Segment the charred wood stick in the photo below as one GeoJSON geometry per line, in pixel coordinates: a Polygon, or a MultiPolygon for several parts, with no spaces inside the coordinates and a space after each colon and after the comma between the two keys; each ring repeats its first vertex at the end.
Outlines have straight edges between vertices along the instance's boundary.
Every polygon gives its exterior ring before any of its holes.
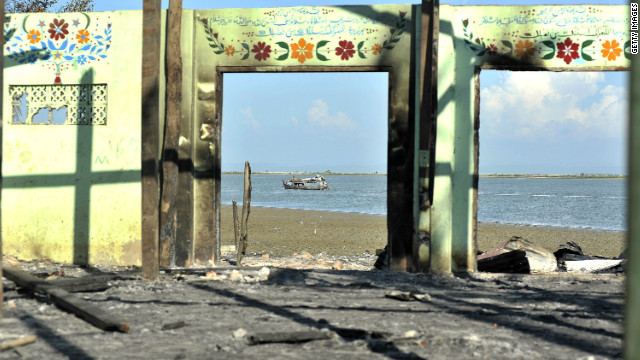
{"type": "Polygon", "coordinates": [[[129,329],[129,324],[106,312],[95,305],[88,302],[71,294],[65,290],[58,288],[54,285],[44,280],[38,279],[30,274],[7,265],[3,265],[4,276],[18,285],[35,293],[43,294],[47,296],[60,308],[74,314],[95,326],[103,330],[110,331],[118,331],[126,333],[129,329]]]}
{"type": "Polygon", "coordinates": [[[181,328],[187,325],[188,324],[184,321],[178,321],[178,322],[163,324],[161,328],[161,330],[165,331],[166,330],[171,330],[181,328]]]}
{"type": "Polygon", "coordinates": [[[298,343],[316,340],[323,340],[331,338],[331,332],[313,331],[296,331],[294,332],[280,332],[258,333],[252,335],[248,338],[252,344],[279,343],[298,343]]]}
{"type": "Polygon", "coordinates": [[[241,234],[238,251],[237,260],[237,266],[241,266],[242,257],[243,257],[246,251],[248,232],[248,224],[247,226],[250,211],[251,193],[252,189],[251,182],[251,169],[249,161],[245,162],[244,179],[244,186],[243,203],[241,223],[241,234]]]}
{"type": "Polygon", "coordinates": [[[1,343],[0,344],[0,351],[11,349],[29,344],[35,342],[37,336],[33,335],[31,336],[27,336],[19,339],[8,341],[1,343]]]}
{"type": "Polygon", "coordinates": [[[237,202],[234,200],[232,200],[233,218],[234,226],[234,230],[235,250],[238,251],[238,243],[240,235],[238,212],[237,202]]]}

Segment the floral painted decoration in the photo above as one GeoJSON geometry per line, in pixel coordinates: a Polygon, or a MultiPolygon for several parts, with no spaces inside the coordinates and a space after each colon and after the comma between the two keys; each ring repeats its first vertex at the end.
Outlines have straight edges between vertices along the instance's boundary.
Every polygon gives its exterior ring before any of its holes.
{"type": "Polygon", "coordinates": [[[258,44],[253,46],[252,53],[256,53],[255,58],[259,61],[265,60],[270,57],[271,50],[271,46],[266,44],[265,42],[258,42],[258,44]]]}
{"type": "MultiPolygon", "coordinates": [[[[535,57],[537,51],[541,60],[562,59],[566,65],[572,64],[574,60],[581,59],[588,62],[597,60],[587,52],[594,52],[594,50],[587,50],[594,44],[595,40],[586,40],[582,42],[577,42],[569,36],[565,37],[562,41],[543,40],[535,43],[527,39],[523,40],[517,40],[515,46],[511,40],[501,40],[502,50],[495,44],[487,44],[482,37],[474,36],[472,31],[469,28],[469,19],[462,20],[465,45],[477,56],[481,56],[514,55],[515,59],[526,60],[535,57]]],[[[603,58],[609,61],[615,61],[623,55],[627,59],[631,59],[630,48],[630,41],[626,41],[621,49],[619,42],[614,39],[608,39],[602,43],[600,51],[603,58]]]]}
{"type": "Polygon", "coordinates": [[[562,42],[558,42],[557,47],[558,51],[557,58],[563,59],[566,64],[570,64],[572,60],[577,59],[581,56],[578,52],[579,44],[575,43],[568,37],[562,42]]]}
{"type": "Polygon", "coordinates": [[[304,38],[300,38],[300,40],[296,43],[291,44],[292,55],[291,56],[292,59],[296,59],[302,64],[308,59],[313,59],[313,52],[314,44],[305,42],[304,38]]]}
{"type": "MultiPolygon", "coordinates": [[[[246,41],[239,42],[242,49],[237,50],[230,45],[225,48],[224,40],[218,32],[212,28],[212,19],[203,18],[198,21],[204,25],[205,35],[209,45],[212,49],[214,54],[218,55],[225,54],[228,58],[237,53],[241,56],[241,60],[247,60],[250,56],[257,61],[265,61],[271,58],[277,61],[284,61],[290,59],[295,60],[302,65],[307,61],[315,58],[319,61],[324,62],[332,60],[329,56],[334,56],[345,62],[353,58],[357,54],[360,59],[366,59],[368,51],[375,55],[380,55],[383,50],[391,51],[401,39],[407,25],[406,12],[401,11],[395,24],[389,31],[389,38],[381,43],[374,43],[369,46],[365,46],[368,39],[357,42],[353,40],[339,40],[337,46],[330,46],[330,40],[319,40],[315,43],[304,37],[299,37],[292,42],[278,41],[272,44],[260,41],[250,46],[246,41]]],[[[256,36],[251,31],[246,36],[256,36]]]]}
{"type": "Polygon", "coordinates": [[[69,26],[69,22],[63,18],[54,18],[50,23],[40,19],[33,24],[35,28],[29,28],[31,15],[26,15],[21,19],[19,28],[9,23],[5,25],[5,48],[8,58],[20,64],[31,64],[42,63],[55,71],[54,83],[61,84],[61,74],[65,68],[73,67],[74,68],[107,58],[108,51],[111,46],[112,32],[112,25],[108,23],[104,26],[95,25],[90,28],[91,20],[89,14],[83,13],[84,20],[72,19],[73,28],[69,26]]]}
{"type": "Polygon", "coordinates": [[[519,58],[523,58],[529,56],[533,56],[535,51],[533,47],[534,43],[528,40],[524,40],[526,41],[520,41],[516,44],[516,48],[514,51],[515,55],[519,57],[519,58]]]}
{"type": "Polygon", "coordinates": [[[602,57],[605,58],[610,61],[614,61],[621,55],[622,51],[621,47],[620,49],[620,44],[614,39],[610,41],[608,40],[603,43],[603,49],[601,49],[602,57]]]}
{"type": "Polygon", "coordinates": [[[348,60],[352,57],[354,56],[355,52],[353,43],[351,41],[343,40],[339,42],[339,46],[335,49],[336,51],[336,55],[340,56],[342,60],[348,60]]]}
{"type": "Polygon", "coordinates": [[[61,39],[65,39],[65,36],[68,35],[69,31],[67,29],[69,25],[67,22],[66,24],[64,19],[59,20],[54,18],[53,23],[52,22],[49,26],[49,30],[48,31],[50,35],[51,39],[57,40],[61,39]]]}

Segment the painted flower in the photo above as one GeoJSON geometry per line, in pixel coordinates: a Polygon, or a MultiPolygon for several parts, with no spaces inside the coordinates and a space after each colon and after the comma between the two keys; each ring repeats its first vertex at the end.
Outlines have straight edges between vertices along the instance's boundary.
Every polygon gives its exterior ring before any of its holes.
{"type": "Polygon", "coordinates": [[[74,27],[78,27],[80,23],[79,19],[74,19],[73,22],[73,24],[72,24],[74,27]]]}
{"type": "Polygon", "coordinates": [[[556,57],[564,60],[566,64],[570,64],[572,60],[577,59],[581,56],[578,52],[579,44],[573,43],[570,38],[566,38],[564,42],[557,43],[558,53],[556,57]]]}
{"type": "Polygon", "coordinates": [[[266,45],[266,43],[264,42],[258,42],[258,44],[253,46],[252,52],[256,53],[255,58],[259,61],[265,60],[270,57],[271,49],[270,45],[266,45]]]}
{"type": "Polygon", "coordinates": [[[377,55],[381,54],[382,50],[382,48],[381,44],[374,44],[372,48],[371,49],[373,53],[373,55],[377,55]]]}
{"type": "Polygon", "coordinates": [[[616,60],[617,57],[621,55],[622,51],[621,47],[620,49],[620,44],[615,40],[611,40],[611,42],[607,39],[602,46],[604,48],[601,50],[602,56],[603,58],[607,58],[607,60],[612,61],[616,60]]]}
{"type": "Polygon", "coordinates": [[[43,20],[39,20],[38,22],[38,26],[41,28],[45,27],[46,25],[45,21],[43,20]]]}
{"type": "Polygon", "coordinates": [[[524,43],[521,39],[516,45],[516,49],[514,51],[515,55],[519,57],[532,56],[534,55],[535,50],[533,47],[534,43],[528,40],[524,41],[524,43]]]}
{"type": "Polygon", "coordinates": [[[30,31],[29,30],[28,38],[30,43],[33,44],[34,44],[40,41],[41,40],[40,36],[41,36],[40,32],[34,29],[30,31]]]}
{"type": "Polygon", "coordinates": [[[84,65],[88,60],[86,56],[84,55],[79,55],[76,59],[77,63],[80,65],[84,65]]]}
{"type": "Polygon", "coordinates": [[[355,53],[353,42],[345,40],[343,40],[339,42],[339,47],[336,47],[336,55],[341,56],[342,61],[343,60],[349,60],[349,58],[353,57],[355,53]]]}
{"type": "Polygon", "coordinates": [[[233,56],[235,52],[235,48],[231,45],[228,45],[225,49],[225,55],[228,56],[233,56]]]}
{"type": "Polygon", "coordinates": [[[69,32],[67,29],[69,25],[67,22],[66,24],[64,19],[59,20],[54,18],[53,23],[49,24],[49,28],[48,31],[50,35],[50,39],[51,38],[55,40],[62,39],[66,38],[65,37],[69,32]]]}
{"type": "Polygon", "coordinates": [[[291,58],[297,59],[300,64],[302,64],[308,59],[313,59],[313,52],[314,44],[308,43],[302,38],[296,43],[291,44],[291,48],[292,52],[291,58]]]}
{"type": "Polygon", "coordinates": [[[78,41],[78,43],[82,44],[87,43],[90,39],[90,34],[87,30],[81,29],[78,32],[77,36],[76,34],[76,38],[78,41]]]}
{"type": "Polygon", "coordinates": [[[498,51],[498,49],[496,45],[494,44],[490,44],[486,49],[486,53],[490,55],[497,55],[498,51]]]}
{"type": "Polygon", "coordinates": [[[465,27],[468,26],[469,22],[468,18],[467,20],[466,18],[464,21],[463,19],[463,24],[465,27]]]}
{"type": "Polygon", "coordinates": [[[62,56],[62,53],[58,51],[53,54],[55,59],[56,60],[60,60],[62,56]]]}

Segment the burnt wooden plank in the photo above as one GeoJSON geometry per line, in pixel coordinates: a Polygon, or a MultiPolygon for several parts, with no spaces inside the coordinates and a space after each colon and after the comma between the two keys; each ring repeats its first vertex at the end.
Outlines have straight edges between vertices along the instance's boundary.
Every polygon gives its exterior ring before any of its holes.
{"type": "MultiPolygon", "coordinates": [[[[422,153],[417,170],[419,183],[418,188],[418,206],[422,216],[430,216],[427,212],[431,208],[433,201],[433,189],[435,162],[435,141],[437,109],[437,43],[439,27],[439,19],[438,14],[439,0],[422,0],[420,10],[421,8],[420,67],[420,103],[419,112],[420,116],[419,127],[419,140],[418,149],[422,153]],[[421,159],[423,155],[429,156],[425,159],[421,159]]],[[[422,263],[417,260],[422,271],[430,264],[422,263]]],[[[419,229],[430,232],[431,228],[430,223],[427,229],[419,229]]],[[[413,99],[414,95],[409,97],[413,99]]]]}
{"type": "Polygon", "coordinates": [[[433,200],[433,167],[435,160],[435,121],[437,113],[437,44],[439,25],[439,20],[438,16],[439,0],[422,0],[421,7],[421,23],[420,72],[422,75],[420,79],[420,138],[419,149],[423,151],[429,151],[430,158],[428,164],[420,164],[419,177],[428,179],[428,188],[420,189],[426,193],[420,205],[421,209],[430,207],[433,200]]]}
{"type": "Polygon", "coordinates": [[[159,166],[158,161],[159,127],[159,86],[161,19],[160,13],[161,5],[159,0],[143,0],[143,48],[142,71],[142,113],[141,136],[142,146],[141,153],[142,197],[142,213],[141,230],[143,279],[150,281],[157,281],[159,274],[158,252],[159,242],[158,176],[159,166]]]}
{"type": "Polygon", "coordinates": [[[217,81],[215,102],[216,104],[215,127],[215,137],[214,142],[215,146],[214,161],[214,208],[215,233],[214,256],[214,265],[219,265],[221,254],[221,153],[222,109],[223,104],[222,97],[222,91],[224,78],[220,72],[216,72],[216,77],[217,81]]]}
{"type": "MultiPolygon", "coordinates": [[[[2,224],[0,220],[0,319],[3,317],[3,291],[2,280],[3,276],[2,271],[2,261],[3,257],[2,244],[2,224]]],[[[0,203],[1,205],[2,183],[2,177],[3,141],[3,127],[0,123],[0,203]]],[[[4,0],[0,0],[1,9],[0,12],[0,28],[4,29],[4,0]]],[[[0,71],[0,89],[4,89],[3,83],[4,79],[3,71],[0,71]]],[[[4,56],[0,56],[0,69],[4,69],[4,56]]],[[[4,49],[4,35],[0,39],[0,48],[4,49]]],[[[3,104],[3,95],[4,91],[0,91],[0,104],[3,104]]],[[[0,106],[0,119],[4,119],[2,112],[3,106],[0,106]]],[[[0,218],[1,220],[1,208],[0,210],[0,218]]]]}
{"type": "Polygon", "coordinates": [[[99,291],[108,289],[110,286],[108,282],[114,280],[119,276],[115,275],[96,275],[94,276],[90,276],[79,278],[61,278],[49,281],[49,284],[70,292],[80,292],[99,291]]]}
{"type": "Polygon", "coordinates": [[[182,0],[170,0],[167,20],[168,30],[166,34],[167,42],[165,50],[166,68],[166,96],[165,121],[162,157],[162,191],[161,196],[159,261],[161,266],[175,266],[175,253],[177,229],[177,211],[176,202],[179,184],[178,151],[179,138],[180,134],[182,97],[182,64],[180,43],[182,8],[182,0]]]}
{"type": "Polygon", "coordinates": [[[40,279],[28,273],[7,265],[3,265],[4,275],[7,279],[13,281],[19,286],[27,289],[32,292],[46,295],[60,308],[76,315],[95,326],[103,330],[112,331],[129,332],[129,324],[119,319],[118,317],[108,313],[95,305],[88,302],[71,294],[67,291],[57,287],[45,280],[40,279]]]}
{"type": "Polygon", "coordinates": [[[314,340],[323,340],[331,338],[331,332],[326,332],[310,330],[311,331],[301,331],[279,332],[274,332],[256,333],[250,336],[249,339],[252,344],[279,343],[297,343],[306,342],[314,340]]]}
{"type": "MultiPolygon", "coordinates": [[[[387,175],[387,219],[389,250],[389,268],[393,271],[404,271],[415,272],[419,269],[416,217],[413,211],[413,204],[415,193],[414,184],[415,167],[414,163],[415,155],[415,137],[416,125],[413,114],[406,111],[392,111],[389,118],[387,175]]],[[[389,103],[392,108],[397,106],[392,95],[392,88],[398,88],[404,86],[389,72],[390,92],[389,103]]]]}
{"type": "MultiPolygon", "coordinates": [[[[177,209],[176,249],[176,257],[175,255],[176,266],[189,266],[193,264],[194,251],[193,218],[193,164],[190,158],[191,149],[189,143],[189,149],[180,153],[179,174],[179,186],[176,205],[177,209]]],[[[184,122],[181,127],[185,126],[184,122]]]]}

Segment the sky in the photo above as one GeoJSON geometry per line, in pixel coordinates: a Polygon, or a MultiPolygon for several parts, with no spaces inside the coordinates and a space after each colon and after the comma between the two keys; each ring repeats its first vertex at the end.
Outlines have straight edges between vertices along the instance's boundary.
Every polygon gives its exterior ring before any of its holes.
{"type": "MultiPolygon", "coordinates": [[[[291,171],[386,172],[387,132],[387,77],[381,73],[299,74],[225,74],[223,93],[222,171],[242,171],[245,160],[250,160],[254,171],[291,171]]],[[[628,120],[627,72],[605,72],[537,73],[482,70],[480,77],[480,173],[561,174],[626,174],[626,124],[628,120]]],[[[232,8],[324,5],[409,4],[421,1],[329,0],[235,0],[231,1],[183,0],[183,7],[189,9],[232,8]]],[[[500,5],[575,4],[575,1],[555,0],[498,0],[492,1],[462,0],[448,1],[440,2],[455,5],[500,5]]],[[[96,0],[94,11],[137,10],[142,9],[142,0],[96,0]]],[[[627,1],[588,0],[581,3],[625,5],[627,1]]],[[[168,0],[162,0],[163,9],[168,7],[168,0]]]]}

